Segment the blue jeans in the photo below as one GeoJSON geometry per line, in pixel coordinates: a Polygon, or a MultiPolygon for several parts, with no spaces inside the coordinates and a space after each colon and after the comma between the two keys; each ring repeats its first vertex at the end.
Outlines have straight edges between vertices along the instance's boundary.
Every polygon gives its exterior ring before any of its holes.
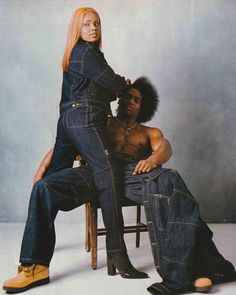
{"type": "Polygon", "coordinates": [[[62,170],[44,177],[44,178],[36,183],[33,188],[30,199],[28,211],[28,215],[23,236],[20,257],[20,262],[23,264],[39,264],[49,266],[54,251],[55,243],[55,232],[54,221],[59,210],[65,211],[69,211],[82,205],[92,200],[96,200],[96,187],[91,172],[85,167],[81,167],[78,169],[71,168],[62,170]]]}
{"type": "MultiPolygon", "coordinates": [[[[149,173],[133,176],[132,173],[137,161],[119,158],[120,173],[125,184],[125,197],[144,205],[147,221],[149,234],[155,266],[158,272],[170,288],[185,288],[189,287],[193,279],[200,276],[206,276],[215,272],[227,272],[234,271],[233,265],[220,254],[212,240],[212,233],[208,227],[202,220],[199,214],[197,202],[192,196],[177,171],[158,167],[149,173]]],[[[95,185],[92,175],[87,167],[64,169],[64,170],[48,175],[34,185],[30,200],[28,217],[23,238],[20,259],[20,263],[39,263],[45,265],[49,265],[53,253],[55,242],[55,236],[54,221],[58,210],[69,211],[89,201],[96,202],[97,198],[95,185]]]]}
{"type": "Polygon", "coordinates": [[[199,212],[199,205],[188,189],[178,172],[175,170],[158,167],[149,173],[133,176],[132,173],[138,161],[128,160],[123,167],[125,174],[124,180],[125,186],[125,196],[130,199],[144,205],[152,251],[156,268],[158,272],[168,287],[175,289],[190,288],[192,280],[198,277],[206,276],[215,272],[222,273],[235,271],[233,265],[222,256],[218,251],[212,239],[213,235],[206,223],[201,218],[199,212]]]}
{"type": "Polygon", "coordinates": [[[94,99],[90,100],[73,101],[60,106],[60,116],[57,128],[57,135],[51,162],[46,172],[47,175],[63,169],[72,167],[75,156],[79,153],[84,159],[92,172],[98,191],[98,197],[102,212],[104,224],[107,232],[106,239],[107,252],[126,251],[126,248],[123,237],[123,221],[120,198],[122,194],[122,188],[119,177],[117,177],[116,162],[110,151],[107,132],[107,110],[104,109],[104,105],[94,99]]]}

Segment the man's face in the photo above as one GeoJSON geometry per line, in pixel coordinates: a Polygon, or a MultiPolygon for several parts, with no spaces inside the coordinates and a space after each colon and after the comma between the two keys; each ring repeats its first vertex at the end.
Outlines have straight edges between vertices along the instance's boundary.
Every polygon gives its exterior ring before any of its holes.
{"type": "Polygon", "coordinates": [[[119,108],[126,117],[131,117],[132,119],[136,119],[140,111],[142,101],[142,97],[140,91],[134,88],[132,88],[127,91],[127,92],[120,100],[120,106],[119,108]]]}
{"type": "Polygon", "coordinates": [[[93,12],[88,12],[84,17],[81,30],[81,38],[85,41],[90,42],[94,42],[98,41],[101,35],[101,27],[99,18],[97,14],[93,12]]]}

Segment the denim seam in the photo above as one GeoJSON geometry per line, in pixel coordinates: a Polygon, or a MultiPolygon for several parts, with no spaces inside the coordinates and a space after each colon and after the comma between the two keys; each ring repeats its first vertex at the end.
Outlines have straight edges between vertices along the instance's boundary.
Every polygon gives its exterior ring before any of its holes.
{"type": "Polygon", "coordinates": [[[57,194],[61,195],[62,196],[64,195],[58,191],[54,190],[55,189],[51,187],[47,182],[42,179],[41,181],[49,188],[54,192],[57,194]]]}
{"type": "Polygon", "coordinates": [[[49,263],[42,260],[32,258],[28,258],[20,257],[20,260],[21,264],[24,264],[24,262],[32,262],[34,264],[42,264],[42,265],[46,264],[46,266],[49,266],[49,263]]]}
{"type": "Polygon", "coordinates": [[[181,190],[174,188],[173,187],[173,192],[176,192],[181,194],[189,198],[189,199],[194,200],[194,198],[190,195],[186,193],[181,190]]]}
{"type": "MultiPolygon", "coordinates": [[[[114,177],[113,172],[111,168],[110,163],[107,157],[107,155],[104,149],[104,146],[98,133],[95,127],[93,125],[93,129],[96,134],[98,139],[100,143],[103,148],[105,157],[107,161],[107,165],[110,171],[110,173],[112,181],[113,198],[113,203],[115,211],[115,212],[119,212],[117,211],[118,209],[116,201],[117,197],[116,195],[116,191],[114,185],[114,177]]],[[[122,250],[122,239],[119,233],[120,246],[120,250],[122,250]]],[[[120,220],[116,220],[118,221],[118,226],[120,226],[119,221],[120,220]]],[[[116,250],[119,251],[119,249],[116,250]]]]}
{"type": "Polygon", "coordinates": [[[176,264],[185,265],[189,265],[187,263],[179,262],[176,261],[168,258],[164,256],[162,256],[163,259],[169,262],[172,262],[176,264]]]}
{"type": "Polygon", "coordinates": [[[87,54],[88,49],[88,47],[86,51],[85,49],[83,53],[82,52],[81,66],[81,74],[85,75],[84,74],[83,70],[84,68],[84,57],[86,52],[87,54]]]}
{"type": "Polygon", "coordinates": [[[82,63],[83,62],[82,58],[81,60],[71,60],[70,63],[82,63]]]}
{"type": "Polygon", "coordinates": [[[77,125],[69,126],[68,119],[69,115],[67,111],[66,122],[66,127],[69,129],[71,129],[83,127],[88,127],[92,126],[92,122],[91,124],[86,124],[80,125],[82,124],[77,125]]]}
{"type": "Polygon", "coordinates": [[[110,170],[109,168],[111,167],[108,167],[104,169],[95,170],[97,171],[92,174],[94,175],[98,173],[103,171],[110,170]]]}
{"type": "MultiPolygon", "coordinates": [[[[152,247],[151,246],[153,257],[154,257],[154,261],[160,264],[158,250],[158,242],[157,238],[155,234],[155,229],[152,221],[150,220],[155,220],[151,217],[152,215],[152,211],[150,207],[150,201],[148,200],[149,188],[148,190],[147,186],[146,182],[150,182],[148,178],[143,178],[142,185],[142,197],[144,205],[146,216],[147,221],[148,225],[148,230],[151,243],[152,247]],[[154,244],[156,249],[153,248],[154,244]]],[[[160,265],[155,265],[155,266],[158,270],[160,267],[160,265]]]]}
{"type": "Polygon", "coordinates": [[[73,80],[72,84],[71,82],[70,91],[70,99],[72,99],[73,89],[75,82],[75,80],[73,80]]]}
{"type": "Polygon", "coordinates": [[[171,170],[169,169],[164,170],[160,171],[157,175],[152,176],[150,175],[153,170],[148,173],[148,175],[146,174],[148,176],[148,180],[149,179],[152,181],[156,179],[163,174],[171,170]]]}
{"type": "Polygon", "coordinates": [[[84,179],[84,177],[80,172],[76,170],[75,172],[80,175],[80,176],[86,183],[90,190],[91,192],[92,190],[92,188],[89,183],[86,179],[85,177],[84,179]]]}
{"type": "Polygon", "coordinates": [[[95,81],[98,81],[100,77],[102,77],[104,74],[105,73],[109,70],[109,67],[108,67],[99,75],[97,75],[99,76],[95,78],[95,81]]]}
{"type": "Polygon", "coordinates": [[[69,112],[75,109],[72,105],[78,103],[80,104],[79,107],[89,107],[91,106],[99,109],[104,112],[107,111],[109,111],[109,115],[113,116],[111,112],[111,111],[104,109],[106,106],[98,100],[94,99],[73,99],[71,101],[60,106],[60,110],[64,110],[60,112],[61,115],[67,112],[69,112]]]}
{"type": "Polygon", "coordinates": [[[159,199],[163,199],[161,198],[166,199],[170,199],[173,197],[165,195],[157,193],[158,194],[154,193],[156,194],[150,194],[152,195],[158,198],[159,199]]]}
{"type": "Polygon", "coordinates": [[[167,222],[167,224],[180,224],[191,225],[196,226],[198,225],[194,223],[184,222],[173,222],[169,221],[171,222],[167,222]]]}

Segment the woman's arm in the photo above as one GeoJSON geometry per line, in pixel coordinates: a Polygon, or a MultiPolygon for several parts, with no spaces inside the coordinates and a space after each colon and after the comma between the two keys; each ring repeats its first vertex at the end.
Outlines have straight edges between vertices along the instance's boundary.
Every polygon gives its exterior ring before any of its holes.
{"type": "Polygon", "coordinates": [[[34,184],[41,179],[42,179],[43,176],[46,170],[50,163],[53,151],[53,149],[54,148],[50,149],[44,157],[39,166],[34,176],[33,183],[34,184]]]}
{"type": "Polygon", "coordinates": [[[91,45],[83,42],[79,42],[74,48],[72,52],[70,62],[68,68],[80,74],[85,76],[101,86],[108,89],[110,92],[122,94],[125,90],[127,85],[125,78],[115,73],[111,67],[108,64],[103,56],[102,52],[95,48],[91,45]]]}

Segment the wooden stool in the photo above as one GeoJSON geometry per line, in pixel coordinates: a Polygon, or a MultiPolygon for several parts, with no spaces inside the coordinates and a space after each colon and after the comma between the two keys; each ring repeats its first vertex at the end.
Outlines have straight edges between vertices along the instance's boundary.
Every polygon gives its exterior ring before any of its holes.
{"type": "MultiPolygon", "coordinates": [[[[87,252],[91,252],[91,266],[94,270],[97,269],[97,237],[99,236],[106,235],[106,231],[105,228],[97,228],[98,210],[100,208],[99,206],[94,208],[90,203],[85,204],[86,226],[86,235],[85,248],[87,252]]],[[[139,247],[140,243],[140,232],[147,232],[147,225],[141,222],[141,205],[138,204],[126,198],[125,197],[123,202],[122,207],[126,207],[135,206],[136,208],[136,225],[124,226],[124,233],[136,233],[136,247],[139,247]]]]}

